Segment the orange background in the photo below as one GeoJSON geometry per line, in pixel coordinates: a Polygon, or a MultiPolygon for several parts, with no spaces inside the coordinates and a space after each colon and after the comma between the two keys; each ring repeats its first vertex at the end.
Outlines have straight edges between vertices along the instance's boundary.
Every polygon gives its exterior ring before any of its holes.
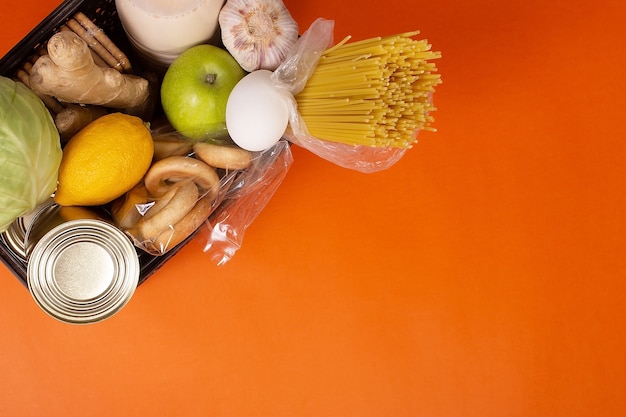
{"type": "MultiPolygon", "coordinates": [[[[5,416],[417,416],[622,416],[626,408],[625,264],[626,147],[624,143],[626,6],[622,0],[430,1],[285,0],[302,29],[321,16],[336,20],[336,38],[351,34],[357,39],[417,29],[444,55],[437,63],[444,81],[435,94],[437,133],[423,132],[417,145],[393,168],[377,174],[362,174],[339,168],[300,149],[294,149],[295,163],[277,193],[246,234],[242,249],[224,267],[216,267],[193,242],[141,286],[123,312],[100,324],[80,327],[63,324],[47,317],[5,267],[0,267],[0,415],[5,416]]],[[[4,53],[61,2],[57,0],[3,2],[0,55],[4,53]]]]}

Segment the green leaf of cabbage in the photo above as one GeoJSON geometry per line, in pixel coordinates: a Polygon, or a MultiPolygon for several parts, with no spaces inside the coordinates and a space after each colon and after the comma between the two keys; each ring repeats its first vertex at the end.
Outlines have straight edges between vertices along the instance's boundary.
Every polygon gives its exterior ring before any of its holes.
{"type": "Polygon", "coordinates": [[[0,232],[4,231],[16,218],[29,212],[50,197],[56,188],[58,170],[62,155],[58,131],[50,114],[39,97],[24,85],[5,77],[0,77],[0,232]]]}

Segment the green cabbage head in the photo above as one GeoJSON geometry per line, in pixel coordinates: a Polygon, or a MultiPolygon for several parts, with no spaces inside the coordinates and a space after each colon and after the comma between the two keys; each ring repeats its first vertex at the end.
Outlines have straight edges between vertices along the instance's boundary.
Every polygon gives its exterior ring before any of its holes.
{"type": "Polygon", "coordinates": [[[39,97],[24,85],[5,77],[0,76],[0,232],[5,230],[16,218],[29,212],[52,195],[57,186],[57,174],[62,155],[58,131],[50,114],[39,97]]]}

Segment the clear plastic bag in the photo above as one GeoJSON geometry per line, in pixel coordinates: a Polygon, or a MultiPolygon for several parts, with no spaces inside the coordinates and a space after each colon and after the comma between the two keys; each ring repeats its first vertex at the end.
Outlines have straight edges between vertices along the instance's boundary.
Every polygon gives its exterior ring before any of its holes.
{"type": "MultiPolygon", "coordinates": [[[[298,112],[295,98],[290,102],[290,118],[289,127],[284,137],[294,144],[304,148],[322,158],[342,167],[366,173],[371,173],[387,169],[397,162],[405,153],[407,149],[387,147],[374,147],[359,145],[351,145],[321,140],[311,135],[306,128],[306,124],[298,112]]],[[[333,42],[334,21],[320,18],[311,24],[309,28],[298,40],[283,63],[274,72],[272,76],[277,87],[286,89],[294,96],[298,94],[304,87],[314,71],[321,55],[333,42]]]]}
{"type": "Polygon", "coordinates": [[[245,231],[264,207],[281,183],[292,163],[292,158],[288,142],[283,140],[270,149],[262,152],[249,152],[225,143],[192,142],[166,126],[152,131],[155,144],[155,160],[141,183],[112,204],[111,210],[114,222],[131,238],[137,247],[153,255],[163,255],[196,234],[205,251],[218,265],[227,262],[241,245],[245,231]]]}
{"type": "Polygon", "coordinates": [[[293,161],[289,143],[285,140],[281,140],[270,149],[260,152],[251,167],[245,173],[235,178],[229,190],[224,197],[222,203],[213,214],[201,232],[201,239],[204,243],[204,252],[209,254],[212,260],[219,265],[223,264],[230,260],[235,253],[241,246],[245,232],[266,205],[284,179],[293,161]]]}

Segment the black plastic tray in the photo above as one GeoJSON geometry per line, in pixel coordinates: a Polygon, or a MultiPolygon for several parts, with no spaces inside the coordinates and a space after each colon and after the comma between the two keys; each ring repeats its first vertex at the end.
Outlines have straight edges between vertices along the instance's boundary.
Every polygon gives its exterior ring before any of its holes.
{"type": "MultiPolygon", "coordinates": [[[[49,38],[77,12],[81,12],[94,21],[95,24],[105,31],[108,37],[133,61],[134,55],[117,14],[114,0],[66,0],[51,13],[4,56],[0,61],[0,75],[12,78],[16,72],[29,57],[36,54],[49,38]]],[[[174,255],[185,244],[184,243],[160,256],[153,256],[137,248],[141,267],[139,283],[143,282],[174,255]]],[[[3,262],[26,287],[27,283],[26,273],[27,269],[27,263],[14,253],[4,242],[0,240],[0,256],[3,262]]]]}

